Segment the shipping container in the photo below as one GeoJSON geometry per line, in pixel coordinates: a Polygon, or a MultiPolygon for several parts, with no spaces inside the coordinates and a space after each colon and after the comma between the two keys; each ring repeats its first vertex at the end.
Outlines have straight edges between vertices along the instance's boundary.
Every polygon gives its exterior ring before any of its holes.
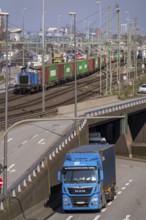
{"type": "Polygon", "coordinates": [[[56,64],[53,64],[49,65],[49,73],[48,78],[49,76],[49,82],[52,82],[57,81],[58,73],[57,72],[58,68],[57,70],[57,65],[56,64]]]}
{"type": "Polygon", "coordinates": [[[57,65],[57,82],[64,82],[65,81],[64,70],[64,63],[61,63],[57,65]]]}
{"type": "Polygon", "coordinates": [[[94,73],[95,71],[95,58],[88,58],[88,69],[89,73],[94,73]]]}

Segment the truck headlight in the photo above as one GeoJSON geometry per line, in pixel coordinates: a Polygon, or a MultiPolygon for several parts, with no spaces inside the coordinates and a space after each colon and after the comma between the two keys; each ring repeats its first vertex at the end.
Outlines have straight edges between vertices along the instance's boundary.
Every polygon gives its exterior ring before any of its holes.
{"type": "Polygon", "coordinates": [[[63,198],[63,202],[64,206],[69,206],[70,204],[70,200],[67,198],[63,198]]]}
{"type": "Polygon", "coordinates": [[[69,203],[69,199],[67,198],[63,198],[63,202],[65,203],[69,203]]]}
{"type": "Polygon", "coordinates": [[[98,198],[93,198],[92,197],[91,202],[93,205],[97,205],[98,203],[98,198]]]}

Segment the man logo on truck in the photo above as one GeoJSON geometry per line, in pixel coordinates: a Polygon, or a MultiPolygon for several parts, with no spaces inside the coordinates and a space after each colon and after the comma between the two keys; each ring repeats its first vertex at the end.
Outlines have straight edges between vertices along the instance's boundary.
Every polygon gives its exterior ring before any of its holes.
{"type": "Polygon", "coordinates": [[[80,163],[81,162],[78,161],[74,162],[75,167],[76,165],[80,165],[80,163]]]}
{"type": "Polygon", "coordinates": [[[75,193],[85,193],[87,191],[84,189],[75,189],[75,193]]]}

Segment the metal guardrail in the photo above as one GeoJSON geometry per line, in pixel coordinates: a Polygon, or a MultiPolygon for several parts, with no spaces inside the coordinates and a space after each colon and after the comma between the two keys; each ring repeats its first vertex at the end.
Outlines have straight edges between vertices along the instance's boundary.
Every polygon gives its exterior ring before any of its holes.
{"type": "Polygon", "coordinates": [[[91,110],[91,111],[85,113],[84,115],[87,117],[95,116],[99,116],[101,115],[110,113],[116,111],[124,109],[146,103],[146,96],[138,98],[137,98],[119,102],[115,104],[116,103],[108,105],[101,107],[96,108],[95,110],[91,110]]]}
{"type": "MultiPolygon", "coordinates": [[[[41,165],[47,156],[49,156],[54,153],[63,142],[64,144],[66,140],[71,137],[72,134],[74,134],[74,129],[71,129],[66,135],[61,138],[52,148],[48,150],[42,155],[41,155],[39,159],[33,163],[31,167],[21,176],[10,186],[8,190],[8,194],[9,196],[12,192],[12,191],[17,189],[20,184],[30,175],[32,174],[34,170],[37,170],[37,167],[41,165]]],[[[98,116],[120,110],[135,106],[146,103],[146,96],[144,97],[132,99],[125,101],[121,101],[120,103],[116,103],[108,105],[101,107],[99,107],[92,111],[87,112],[83,115],[87,117],[87,118],[93,116],[98,116]]],[[[86,120],[83,120],[83,118],[79,125],[80,126],[84,125],[86,122],[86,120]]],[[[4,198],[3,199],[3,195],[0,199],[0,202],[2,202],[4,198]]]]}

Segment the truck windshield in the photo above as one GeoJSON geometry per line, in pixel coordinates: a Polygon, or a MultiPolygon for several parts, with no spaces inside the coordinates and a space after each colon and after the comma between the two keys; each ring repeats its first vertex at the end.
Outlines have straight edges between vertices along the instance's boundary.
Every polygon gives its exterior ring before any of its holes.
{"type": "Polygon", "coordinates": [[[65,168],[63,169],[64,181],[66,183],[75,183],[80,182],[78,183],[96,182],[97,170],[93,167],[92,169],[86,168],[75,169],[71,168],[65,168]]]}

